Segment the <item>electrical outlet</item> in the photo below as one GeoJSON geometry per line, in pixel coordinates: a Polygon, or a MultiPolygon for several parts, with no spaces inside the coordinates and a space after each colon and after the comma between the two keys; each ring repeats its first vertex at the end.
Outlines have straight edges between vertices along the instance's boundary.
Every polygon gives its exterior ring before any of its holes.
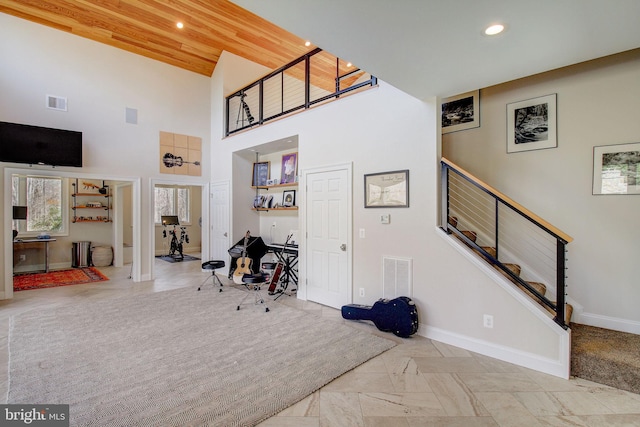
{"type": "Polygon", "coordinates": [[[363,288],[359,288],[359,295],[360,297],[364,297],[365,295],[365,289],[363,288]]]}
{"type": "Polygon", "coordinates": [[[486,328],[493,328],[494,320],[492,315],[485,314],[483,317],[483,326],[486,328]]]}
{"type": "Polygon", "coordinates": [[[26,256],[25,254],[21,254],[19,257],[20,262],[21,261],[25,261],[26,260],[26,256]]]}
{"type": "Polygon", "coordinates": [[[359,238],[365,238],[365,230],[364,228],[360,228],[359,231],[359,238]]]}

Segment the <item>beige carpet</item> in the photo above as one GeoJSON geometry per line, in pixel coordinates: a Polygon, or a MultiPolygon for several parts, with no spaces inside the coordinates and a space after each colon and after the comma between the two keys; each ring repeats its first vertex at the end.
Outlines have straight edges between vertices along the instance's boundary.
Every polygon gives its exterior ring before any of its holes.
{"type": "Polygon", "coordinates": [[[572,339],[571,374],[577,377],[640,394],[640,335],[633,334],[574,323],[571,323],[572,339]]]}
{"type": "Polygon", "coordinates": [[[244,292],[227,287],[222,293],[209,289],[198,292],[195,287],[144,295],[63,306],[46,310],[35,310],[12,317],[9,338],[9,403],[70,404],[71,425],[120,426],[173,426],[200,425],[223,426],[252,426],[293,404],[347,371],[394,346],[393,342],[343,324],[338,320],[326,319],[272,302],[270,313],[250,304],[236,312],[236,307],[244,292]]]}

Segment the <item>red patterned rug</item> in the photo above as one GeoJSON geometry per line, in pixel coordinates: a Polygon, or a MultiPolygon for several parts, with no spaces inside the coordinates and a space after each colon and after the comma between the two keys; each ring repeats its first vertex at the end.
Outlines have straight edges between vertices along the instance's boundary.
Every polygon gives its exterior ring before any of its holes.
{"type": "Polygon", "coordinates": [[[110,280],[94,267],[86,267],[84,268],[76,268],[45,273],[27,274],[14,276],[13,280],[14,286],[14,292],[17,291],[55,287],[105,281],[110,280]]]}

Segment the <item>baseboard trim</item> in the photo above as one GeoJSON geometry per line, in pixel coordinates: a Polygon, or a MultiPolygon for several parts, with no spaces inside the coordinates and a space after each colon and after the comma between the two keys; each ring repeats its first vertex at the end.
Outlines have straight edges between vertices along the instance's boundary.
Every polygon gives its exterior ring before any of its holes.
{"type": "Polygon", "coordinates": [[[582,312],[575,316],[575,322],[581,324],[624,332],[640,335],[640,322],[626,319],[618,318],[590,313],[586,313],[582,312]]]}
{"type": "Polygon", "coordinates": [[[570,330],[565,335],[560,337],[560,354],[557,360],[550,359],[538,355],[499,345],[489,342],[466,336],[423,324],[419,325],[418,335],[440,342],[451,345],[530,369],[565,379],[569,379],[570,373],[570,330]]]}

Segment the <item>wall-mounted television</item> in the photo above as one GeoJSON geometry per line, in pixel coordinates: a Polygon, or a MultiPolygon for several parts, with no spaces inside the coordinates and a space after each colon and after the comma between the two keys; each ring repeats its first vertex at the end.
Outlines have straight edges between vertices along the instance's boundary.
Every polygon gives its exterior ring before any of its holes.
{"type": "Polygon", "coordinates": [[[37,164],[57,166],[63,166],[82,167],[82,132],[49,128],[5,122],[0,122],[0,162],[22,163],[33,165],[37,164]]]}

